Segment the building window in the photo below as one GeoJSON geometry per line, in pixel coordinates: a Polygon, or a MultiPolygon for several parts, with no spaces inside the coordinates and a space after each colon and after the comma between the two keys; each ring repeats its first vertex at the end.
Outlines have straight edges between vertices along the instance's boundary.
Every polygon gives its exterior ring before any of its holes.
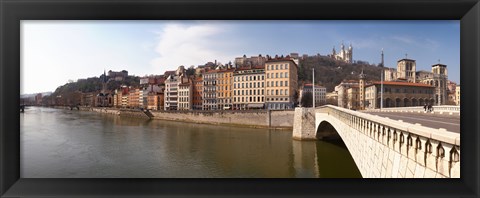
{"type": "Polygon", "coordinates": [[[278,73],[275,73],[275,78],[278,78],[278,73]]]}
{"type": "Polygon", "coordinates": [[[260,87],[264,87],[264,82],[262,82],[262,86],[260,87]]]}
{"type": "Polygon", "coordinates": [[[275,65],[275,70],[278,70],[278,65],[275,65]]]}
{"type": "Polygon", "coordinates": [[[280,86],[283,86],[283,81],[280,81],[280,86]]]}
{"type": "Polygon", "coordinates": [[[288,78],[288,72],[285,72],[285,78],[288,78]]]}
{"type": "Polygon", "coordinates": [[[275,81],[275,86],[278,87],[278,81],[275,81]]]}
{"type": "Polygon", "coordinates": [[[283,67],[283,64],[280,64],[280,68],[282,71],[283,67]]]}
{"type": "Polygon", "coordinates": [[[280,78],[283,78],[283,73],[280,73],[280,78]]]}
{"type": "Polygon", "coordinates": [[[285,81],[285,86],[288,86],[288,81],[285,81]]]}

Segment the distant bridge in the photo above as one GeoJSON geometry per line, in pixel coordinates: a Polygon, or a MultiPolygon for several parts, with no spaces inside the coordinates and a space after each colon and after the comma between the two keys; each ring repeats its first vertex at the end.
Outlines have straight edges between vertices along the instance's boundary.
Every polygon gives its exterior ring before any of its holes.
{"type": "MultiPolygon", "coordinates": [[[[368,178],[448,178],[460,178],[460,136],[459,131],[449,131],[444,128],[434,128],[425,126],[419,123],[408,122],[401,120],[385,118],[384,113],[399,114],[401,108],[395,108],[399,111],[384,112],[380,115],[374,115],[350,110],[330,105],[326,105],[316,109],[299,108],[295,109],[293,138],[299,140],[317,140],[336,135],[342,139],[355,162],[363,177],[368,178]]],[[[454,113],[459,109],[445,109],[443,116],[460,117],[454,113]]],[[[441,107],[434,107],[436,112],[441,107]]]]}

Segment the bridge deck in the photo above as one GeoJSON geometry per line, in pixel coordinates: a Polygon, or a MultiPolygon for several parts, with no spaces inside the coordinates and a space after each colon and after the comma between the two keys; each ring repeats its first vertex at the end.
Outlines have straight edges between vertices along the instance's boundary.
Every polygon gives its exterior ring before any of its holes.
{"type": "Polygon", "coordinates": [[[402,121],[414,124],[417,123],[421,124],[423,126],[434,128],[444,128],[448,131],[458,133],[460,133],[460,117],[458,116],[435,115],[422,113],[417,113],[395,112],[363,112],[368,114],[377,115],[383,117],[387,117],[391,119],[398,120],[402,120],[402,121]]]}

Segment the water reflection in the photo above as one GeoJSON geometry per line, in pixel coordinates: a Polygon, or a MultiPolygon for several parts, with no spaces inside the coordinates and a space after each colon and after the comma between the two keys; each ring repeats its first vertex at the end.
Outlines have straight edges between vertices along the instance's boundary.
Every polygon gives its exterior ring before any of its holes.
{"type": "Polygon", "coordinates": [[[233,177],[248,178],[334,177],[356,177],[355,172],[348,169],[356,168],[346,149],[327,142],[308,142],[292,141],[291,131],[284,131],[209,125],[168,121],[127,118],[112,115],[78,111],[38,108],[32,107],[21,114],[21,177],[30,178],[119,178],[229,178],[233,177]]]}

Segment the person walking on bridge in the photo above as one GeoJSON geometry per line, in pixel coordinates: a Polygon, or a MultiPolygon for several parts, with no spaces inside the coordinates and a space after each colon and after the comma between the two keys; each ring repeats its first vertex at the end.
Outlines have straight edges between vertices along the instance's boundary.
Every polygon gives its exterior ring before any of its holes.
{"type": "Polygon", "coordinates": [[[427,104],[425,102],[424,107],[424,112],[428,111],[427,110],[427,104]]]}

